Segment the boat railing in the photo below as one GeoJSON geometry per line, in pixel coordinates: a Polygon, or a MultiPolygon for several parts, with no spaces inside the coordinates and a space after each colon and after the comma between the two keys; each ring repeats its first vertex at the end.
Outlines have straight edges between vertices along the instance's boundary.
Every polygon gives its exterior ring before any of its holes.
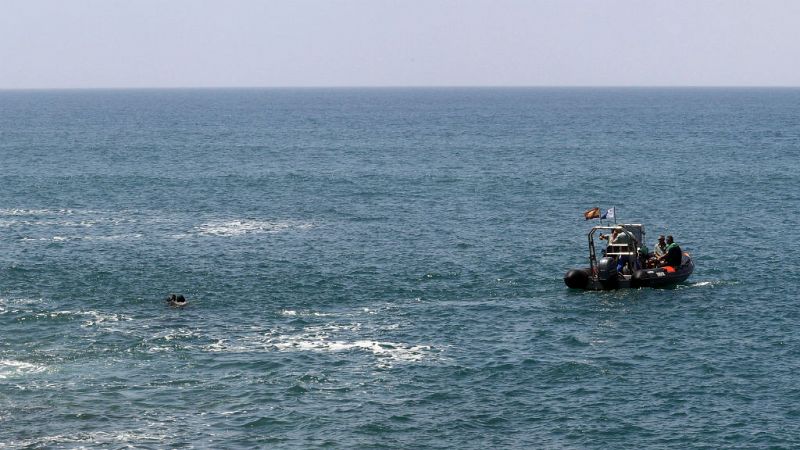
{"type": "Polygon", "coordinates": [[[638,251],[636,247],[637,241],[635,235],[628,230],[623,226],[598,226],[592,228],[588,234],[589,252],[589,260],[591,273],[593,277],[596,275],[597,261],[597,257],[594,245],[594,233],[598,230],[610,230],[617,229],[626,235],[628,242],[608,246],[604,256],[612,256],[616,257],[625,256],[629,256],[638,257],[638,251]]]}
{"type": "Polygon", "coordinates": [[[606,251],[605,256],[636,256],[637,252],[635,248],[633,248],[627,244],[617,244],[615,245],[611,245],[607,248],[612,249],[606,251]]]}

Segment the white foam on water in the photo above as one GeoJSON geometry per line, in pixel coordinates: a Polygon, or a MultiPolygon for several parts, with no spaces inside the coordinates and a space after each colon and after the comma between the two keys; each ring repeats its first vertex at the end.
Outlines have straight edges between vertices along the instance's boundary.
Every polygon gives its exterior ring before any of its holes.
{"type": "Polygon", "coordinates": [[[738,284],[738,283],[734,281],[713,280],[711,281],[701,281],[691,282],[685,285],[678,285],[677,287],[680,289],[701,287],[701,288],[705,287],[709,287],[713,288],[718,286],[738,284]]]}
{"type": "Polygon", "coordinates": [[[15,298],[1,299],[9,303],[12,303],[18,305],[32,305],[34,306],[41,305],[45,302],[43,298],[39,297],[40,298],[24,297],[18,297],[20,298],[15,298]]]}
{"type": "Polygon", "coordinates": [[[38,373],[42,372],[46,370],[45,366],[14,360],[0,360],[0,379],[4,379],[38,373]]]}
{"type": "Polygon", "coordinates": [[[247,338],[236,340],[219,339],[215,342],[204,347],[204,351],[213,352],[240,353],[277,351],[282,352],[304,351],[337,353],[351,351],[361,351],[378,358],[378,363],[383,366],[393,363],[402,363],[417,362],[434,358],[438,352],[430,345],[412,345],[403,343],[362,339],[363,340],[331,340],[323,338],[317,339],[304,336],[293,336],[295,337],[259,339],[247,338]]]}
{"type": "Polygon", "coordinates": [[[110,323],[125,321],[131,321],[132,317],[123,314],[111,313],[103,313],[96,311],[84,311],[73,314],[87,317],[82,324],[83,327],[87,327],[110,323]]]}
{"type": "Polygon", "coordinates": [[[68,209],[35,209],[13,208],[0,208],[0,216],[28,216],[51,215],[65,215],[74,214],[76,210],[68,209]]]}
{"type": "Polygon", "coordinates": [[[23,237],[19,240],[25,242],[36,241],[49,241],[56,242],[79,241],[107,241],[140,240],[145,236],[140,233],[129,233],[127,234],[100,235],[96,236],[88,235],[74,235],[70,236],[62,235],[57,235],[50,237],[23,237]]]}
{"type": "Polygon", "coordinates": [[[278,351],[305,351],[328,352],[363,351],[374,354],[374,356],[400,362],[415,362],[420,361],[432,355],[433,347],[426,345],[411,345],[402,343],[368,340],[356,340],[352,341],[319,339],[307,339],[303,337],[295,337],[272,343],[278,351]]]}
{"type": "Polygon", "coordinates": [[[222,352],[229,351],[229,347],[225,339],[218,339],[213,343],[207,345],[203,347],[204,350],[210,352],[222,352]]]}
{"type": "Polygon", "coordinates": [[[157,336],[158,339],[163,339],[167,341],[183,338],[192,338],[200,336],[195,332],[190,329],[186,328],[182,328],[177,330],[171,331],[157,336]]]}
{"type": "Polygon", "coordinates": [[[298,316],[303,317],[328,317],[333,316],[333,314],[327,313],[318,312],[310,311],[301,311],[286,309],[280,310],[280,315],[290,317],[294,317],[298,316]]]}
{"type": "MultiPolygon", "coordinates": [[[[180,340],[202,337],[202,335],[187,328],[182,328],[175,330],[170,330],[158,333],[149,338],[145,339],[144,343],[146,347],[144,351],[147,353],[158,353],[175,351],[177,349],[193,349],[197,346],[188,342],[184,342],[180,340]]],[[[207,351],[211,351],[206,346],[202,348],[207,351]]]]}
{"type": "Polygon", "coordinates": [[[305,333],[302,334],[309,336],[328,337],[332,334],[330,333],[343,332],[358,332],[362,327],[362,323],[339,324],[329,323],[331,324],[319,325],[312,325],[304,328],[305,333]]]}
{"type": "Polygon", "coordinates": [[[233,339],[221,338],[203,348],[207,352],[245,353],[252,352],[290,352],[301,351],[335,353],[353,351],[367,353],[377,358],[377,363],[383,367],[395,363],[403,363],[416,362],[434,358],[439,352],[429,345],[415,345],[399,342],[395,342],[366,339],[344,339],[340,337],[332,337],[331,333],[338,331],[351,332],[361,326],[357,324],[349,326],[337,326],[309,327],[301,334],[281,334],[276,331],[271,333],[252,335],[233,339]]]}
{"type": "Polygon", "coordinates": [[[15,313],[28,313],[34,311],[33,307],[40,307],[43,303],[43,299],[23,298],[0,298],[0,315],[8,312],[15,313]]]}
{"type": "Polygon", "coordinates": [[[205,351],[214,353],[218,352],[231,353],[267,352],[272,350],[269,344],[263,339],[244,337],[246,338],[231,339],[219,338],[214,342],[201,348],[205,351]]]}
{"type": "Polygon", "coordinates": [[[82,239],[77,236],[65,236],[57,235],[50,237],[23,237],[19,239],[24,242],[37,241],[58,242],[62,242],[82,239]]]}
{"type": "Polygon", "coordinates": [[[23,448],[58,447],[66,445],[72,446],[77,445],[82,449],[84,444],[101,445],[105,445],[116,444],[123,447],[131,447],[131,443],[146,442],[151,442],[161,444],[170,438],[166,433],[154,433],[151,428],[146,431],[129,431],[107,432],[102,431],[90,432],[77,432],[73,434],[48,436],[12,441],[6,443],[0,442],[0,449],[7,448],[23,448]]]}
{"type": "Polygon", "coordinates": [[[63,310],[53,311],[41,310],[42,304],[42,300],[29,299],[13,300],[9,300],[0,298],[0,314],[13,313],[20,313],[33,314],[33,318],[38,319],[57,319],[64,318],[69,319],[82,320],[81,326],[85,328],[102,325],[108,325],[112,323],[132,321],[133,318],[124,314],[114,313],[105,313],[97,311],[79,311],[63,310]]]}
{"type": "Polygon", "coordinates": [[[139,233],[132,233],[128,234],[122,234],[99,236],[88,236],[83,239],[89,240],[104,241],[111,241],[134,240],[138,240],[144,238],[143,234],[139,233]]]}
{"type": "Polygon", "coordinates": [[[27,234],[41,228],[56,229],[55,236],[41,237],[28,235],[21,238],[23,240],[53,240],[57,241],[79,239],[103,238],[90,235],[85,235],[79,230],[107,230],[105,234],[125,236],[119,233],[114,233],[120,225],[132,223],[140,223],[139,219],[126,216],[118,211],[99,211],[51,210],[8,209],[0,209],[0,228],[25,230],[27,234]]]}
{"type": "Polygon", "coordinates": [[[204,223],[194,228],[194,234],[205,236],[217,236],[224,237],[239,236],[251,234],[271,234],[297,230],[307,230],[313,228],[313,224],[309,222],[295,221],[291,220],[277,221],[241,219],[232,220],[216,221],[204,223]]]}

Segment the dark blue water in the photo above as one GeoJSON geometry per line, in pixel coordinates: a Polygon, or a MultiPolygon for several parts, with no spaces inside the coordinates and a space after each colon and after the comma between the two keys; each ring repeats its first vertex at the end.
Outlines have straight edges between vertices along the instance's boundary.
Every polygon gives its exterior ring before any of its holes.
{"type": "Polygon", "coordinates": [[[311,447],[516,448],[790,448],[800,446],[800,354],[797,256],[794,243],[800,199],[800,89],[478,89],[308,90],[0,91],[0,447],[197,448],[311,447]],[[696,259],[695,275],[679,287],[598,293],[569,291],[561,279],[566,269],[587,264],[585,209],[616,206],[620,221],[645,223],[651,247],[658,234],[671,234],[696,259]],[[190,299],[186,308],[169,308],[162,298],[173,291],[190,299]]]}

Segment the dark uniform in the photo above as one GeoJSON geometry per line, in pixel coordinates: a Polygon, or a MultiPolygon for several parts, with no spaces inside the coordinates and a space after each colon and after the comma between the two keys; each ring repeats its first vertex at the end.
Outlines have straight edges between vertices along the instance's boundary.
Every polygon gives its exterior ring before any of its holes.
{"type": "Polygon", "coordinates": [[[678,244],[674,243],[668,246],[665,260],[665,264],[676,268],[680,266],[682,259],[682,251],[678,244]]]}

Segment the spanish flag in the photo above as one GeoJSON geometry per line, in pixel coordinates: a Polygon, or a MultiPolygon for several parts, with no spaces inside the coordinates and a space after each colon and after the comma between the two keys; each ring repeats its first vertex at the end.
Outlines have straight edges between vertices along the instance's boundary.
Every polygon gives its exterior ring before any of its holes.
{"type": "Polygon", "coordinates": [[[584,216],[586,220],[588,220],[601,217],[601,210],[599,207],[595,207],[584,212],[584,216]]]}

